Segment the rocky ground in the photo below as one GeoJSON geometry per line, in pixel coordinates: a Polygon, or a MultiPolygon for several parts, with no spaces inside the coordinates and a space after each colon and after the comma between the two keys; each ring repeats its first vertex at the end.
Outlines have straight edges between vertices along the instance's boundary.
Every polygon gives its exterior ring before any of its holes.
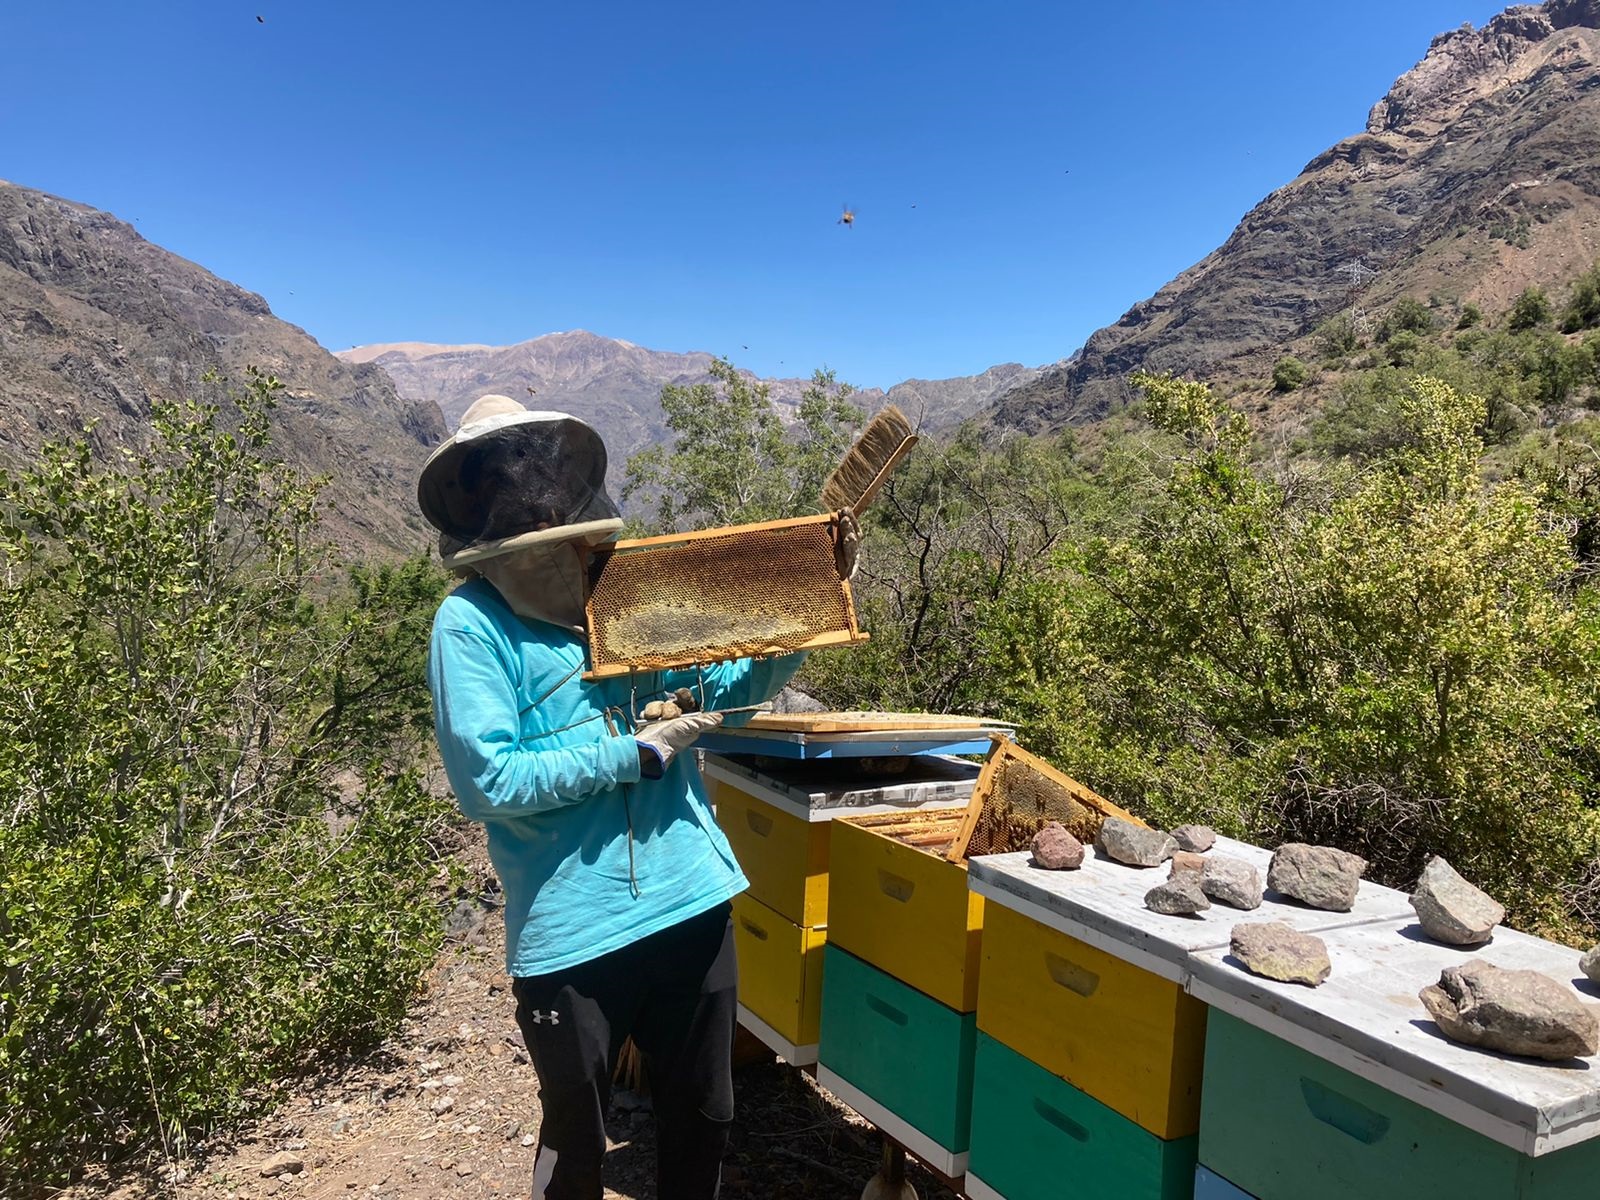
{"type": "MultiPolygon", "coordinates": [[[[527,1195],[540,1111],[535,1077],[513,1017],[513,1004],[502,962],[502,924],[479,856],[478,888],[451,916],[451,943],[428,977],[426,987],[400,1032],[376,1051],[328,1077],[303,1081],[277,1110],[238,1132],[231,1142],[177,1163],[155,1162],[112,1179],[89,1179],[62,1194],[59,1200],[155,1200],[254,1200],[261,1197],[365,1197],[371,1200],[415,1200],[445,1195],[465,1199],[527,1195]]],[[[736,1074],[738,1113],[722,1191],[726,1200],[855,1200],[876,1169],[881,1150],[877,1133],[805,1075],[756,1048],[745,1047],[736,1074]]],[[[608,1121],[607,1200],[653,1200],[654,1131],[647,1100],[625,1090],[615,1096],[608,1121]]],[[[912,1163],[911,1178],[923,1200],[953,1200],[954,1194],[912,1163]]]]}

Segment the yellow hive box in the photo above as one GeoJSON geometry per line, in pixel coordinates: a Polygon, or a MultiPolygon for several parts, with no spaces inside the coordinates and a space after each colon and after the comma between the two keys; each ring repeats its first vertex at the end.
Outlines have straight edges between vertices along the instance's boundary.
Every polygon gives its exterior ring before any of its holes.
{"type": "Polygon", "coordinates": [[[835,821],[831,842],[829,936],[836,945],[960,1013],[971,1012],[977,1007],[979,964],[984,913],[984,898],[968,891],[966,866],[940,857],[958,833],[966,814],[960,810],[847,818],[835,821]]]}
{"type": "Polygon", "coordinates": [[[998,904],[986,910],[978,1002],[978,1029],[1161,1138],[1182,1138],[1198,1131],[1207,1006],[1185,993],[1182,987],[998,904]]]}
{"type": "Polygon", "coordinates": [[[812,822],[801,819],[729,783],[714,780],[714,801],[717,818],[749,883],[748,895],[798,926],[815,927],[827,925],[829,878],[829,822],[812,822]]]}
{"type": "Polygon", "coordinates": [[[795,1047],[816,1046],[819,1036],[823,950],[828,935],[825,929],[803,928],[745,893],[733,899],[733,924],[739,971],[739,1003],[795,1047]]]}

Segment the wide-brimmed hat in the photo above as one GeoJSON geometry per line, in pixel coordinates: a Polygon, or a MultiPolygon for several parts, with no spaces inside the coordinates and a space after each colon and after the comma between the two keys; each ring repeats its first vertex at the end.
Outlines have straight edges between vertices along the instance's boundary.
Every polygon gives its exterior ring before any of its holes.
{"type": "Polygon", "coordinates": [[[440,553],[446,566],[465,565],[541,542],[576,540],[600,542],[615,536],[623,526],[617,507],[605,490],[607,451],[596,429],[567,412],[531,411],[508,396],[484,395],[465,412],[456,432],[429,456],[418,478],[418,504],[427,521],[440,532],[440,553]]]}

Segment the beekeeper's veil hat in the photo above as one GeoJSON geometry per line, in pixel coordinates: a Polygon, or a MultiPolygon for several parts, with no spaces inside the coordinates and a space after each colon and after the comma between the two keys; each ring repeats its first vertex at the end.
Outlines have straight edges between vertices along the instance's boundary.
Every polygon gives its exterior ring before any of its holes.
{"type": "Polygon", "coordinates": [[[623,525],[618,509],[605,490],[607,451],[595,428],[567,413],[529,410],[508,396],[484,395],[465,411],[457,431],[428,458],[418,480],[418,504],[424,516],[440,533],[440,553],[446,566],[462,566],[543,542],[580,540],[598,543],[614,537],[623,525]]]}

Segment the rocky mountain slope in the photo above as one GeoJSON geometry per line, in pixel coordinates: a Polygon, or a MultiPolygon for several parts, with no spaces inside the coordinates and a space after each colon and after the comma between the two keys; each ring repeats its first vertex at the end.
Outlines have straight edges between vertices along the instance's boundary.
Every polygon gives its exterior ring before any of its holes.
{"type": "Polygon", "coordinates": [[[1402,295],[1437,295],[1498,311],[1528,283],[1559,287],[1600,258],[1600,0],[1552,0],[1508,9],[1477,30],[1468,25],[1436,37],[1421,62],[1400,78],[1370,112],[1365,130],[1329,148],[1247,214],[1223,245],[1088,340],[1074,358],[999,396],[990,413],[999,424],[1035,431],[1095,418],[1126,396],[1126,374],[1139,367],[1221,378],[1264,374],[1274,354],[1333,314],[1381,309],[1402,295]]]}
{"type": "Polygon", "coordinates": [[[286,457],[307,472],[334,477],[321,506],[328,533],[349,550],[414,550],[428,541],[414,498],[415,473],[428,452],[445,435],[441,416],[432,402],[401,399],[382,369],[339,361],[302,330],[274,317],[266,301],[143,239],[130,225],[93,209],[0,180],[0,460],[25,462],[44,441],[76,438],[93,421],[92,442],[103,451],[117,443],[137,447],[146,441],[152,398],[202,398],[206,371],[237,377],[251,364],[286,382],[275,422],[286,457]]]}
{"type": "MultiPolygon", "coordinates": [[[[529,404],[571,412],[593,423],[607,441],[615,468],[630,455],[668,436],[659,400],[663,385],[689,385],[706,380],[711,354],[657,351],[582,331],[549,334],[510,346],[440,345],[412,342],[369,345],[338,352],[338,357],[351,364],[371,364],[387,371],[402,396],[414,401],[437,404],[452,427],[473,400],[489,391],[509,395],[529,404]]],[[[976,376],[942,380],[909,380],[890,388],[886,397],[927,428],[947,427],[977,413],[1006,389],[1034,379],[1040,371],[1006,363],[976,376]]],[[[793,409],[809,381],[803,378],[765,379],[779,410],[793,409]]],[[[886,393],[866,388],[856,398],[870,412],[883,404],[886,393]]]]}

